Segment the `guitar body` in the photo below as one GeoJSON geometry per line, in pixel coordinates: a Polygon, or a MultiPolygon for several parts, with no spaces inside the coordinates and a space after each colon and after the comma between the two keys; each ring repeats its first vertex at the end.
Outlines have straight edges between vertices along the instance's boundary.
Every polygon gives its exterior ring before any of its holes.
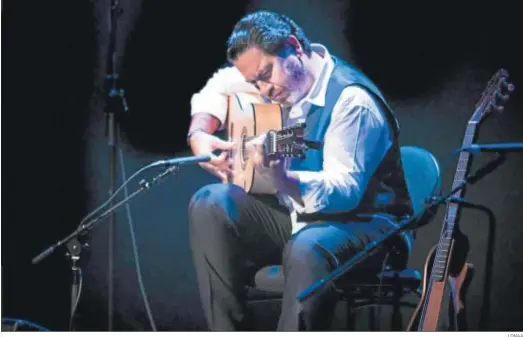
{"type": "Polygon", "coordinates": [[[279,130],[283,128],[282,112],[280,104],[264,103],[262,97],[251,94],[237,94],[229,96],[229,101],[227,123],[227,135],[229,140],[239,144],[230,153],[230,157],[233,161],[233,170],[235,173],[222,182],[227,183],[231,183],[240,186],[248,193],[267,194],[275,194],[276,190],[272,186],[268,180],[263,175],[256,171],[253,162],[247,156],[243,145],[247,139],[262,135],[272,130],[279,130]]]}
{"type": "MultiPolygon", "coordinates": [[[[464,263],[456,274],[447,275],[443,281],[436,281],[432,283],[432,289],[428,289],[429,282],[432,268],[436,254],[437,244],[430,251],[425,262],[424,269],[424,276],[422,286],[422,295],[419,304],[415,310],[407,326],[407,331],[467,331],[465,312],[465,300],[470,283],[473,277],[474,268],[471,263],[464,263]],[[448,314],[446,323],[440,323],[440,315],[434,316],[428,315],[423,321],[423,326],[420,326],[420,320],[423,306],[426,304],[428,312],[440,312],[444,304],[443,301],[447,295],[448,302],[448,314]]],[[[454,249],[454,241],[450,247],[454,249]]]]}

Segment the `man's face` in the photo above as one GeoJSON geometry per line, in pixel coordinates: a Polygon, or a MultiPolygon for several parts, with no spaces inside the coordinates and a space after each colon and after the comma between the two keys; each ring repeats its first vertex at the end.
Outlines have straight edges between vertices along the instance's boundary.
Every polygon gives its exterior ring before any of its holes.
{"type": "Polygon", "coordinates": [[[256,47],[251,47],[239,56],[233,63],[246,79],[249,82],[255,85],[259,89],[261,94],[272,101],[284,105],[292,105],[304,97],[310,88],[308,84],[306,70],[298,52],[293,47],[289,46],[277,56],[267,55],[260,49],[256,47]]]}

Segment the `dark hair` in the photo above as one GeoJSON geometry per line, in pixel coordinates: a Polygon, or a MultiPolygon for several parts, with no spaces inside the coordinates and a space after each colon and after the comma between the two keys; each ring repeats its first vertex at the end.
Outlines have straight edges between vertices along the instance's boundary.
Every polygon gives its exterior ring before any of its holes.
{"type": "Polygon", "coordinates": [[[300,43],[306,55],[310,56],[311,52],[310,42],[301,28],[291,19],[283,14],[279,14],[267,11],[256,11],[245,16],[237,22],[230,37],[227,42],[227,59],[230,61],[234,60],[241,54],[246,51],[249,47],[256,46],[260,48],[266,53],[270,55],[276,55],[285,48],[287,38],[291,35],[294,35],[300,43]]]}

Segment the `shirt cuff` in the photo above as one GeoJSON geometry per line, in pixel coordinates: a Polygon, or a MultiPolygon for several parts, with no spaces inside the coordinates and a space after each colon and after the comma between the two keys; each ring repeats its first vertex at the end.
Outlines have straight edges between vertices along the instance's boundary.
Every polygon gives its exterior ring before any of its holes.
{"type": "Polygon", "coordinates": [[[220,121],[222,126],[225,122],[227,114],[228,104],[227,98],[225,95],[217,94],[205,94],[197,93],[192,96],[191,101],[191,116],[192,116],[198,113],[206,113],[211,115],[215,117],[220,121]]]}
{"type": "Polygon", "coordinates": [[[356,180],[349,174],[340,172],[312,171],[293,171],[297,176],[299,180],[299,189],[303,204],[296,203],[296,211],[303,214],[310,214],[319,212],[324,213],[341,213],[348,212],[358,205],[361,195],[361,191],[356,180]]]}
{"type": "Polygon", "coordinates": [[[323,210],[328,207],[328,189],[326,185],[323,172],[305,171],[294,171],[292,172],[298,176],[299,191],[304,205],[296,204],[296,211],[300,213],[315,213],[323,210]]]}

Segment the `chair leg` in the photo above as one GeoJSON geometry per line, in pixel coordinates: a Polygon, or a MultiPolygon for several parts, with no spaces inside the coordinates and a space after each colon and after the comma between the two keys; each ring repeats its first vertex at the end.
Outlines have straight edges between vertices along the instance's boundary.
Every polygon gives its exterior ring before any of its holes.
{"type": "Polygon", "coordinates": [[[374,307],[372,306],[370,307],[369,308],[369,331],[375,331],[376,329],[376,311],[374,307]]]}
{"type": "Polygon", "coordinates": [[[348,300],[346,303],[347,303],[347,316],[346,327],[347,331],[354,331],[355,329],[354,322],[354,318],[353,305],[355,304],[348,300]]]}
{"type": "Polygon", "coordinates": [[[391,320],[391,331],[401,331],[402,329],[401,303],[400,302],[403,295],[403,291],[402,287],[398,287],[394,290],[393,299],[392,311],[391,320]]]}

